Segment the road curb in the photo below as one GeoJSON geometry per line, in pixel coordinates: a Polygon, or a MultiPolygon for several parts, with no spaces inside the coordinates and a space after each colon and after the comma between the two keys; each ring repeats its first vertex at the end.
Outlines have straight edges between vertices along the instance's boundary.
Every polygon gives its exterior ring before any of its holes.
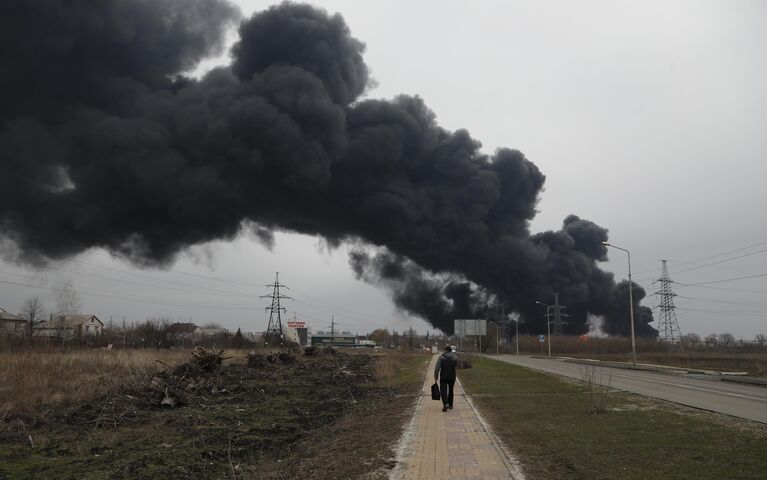
{"type": "MultiPolygon", "coordinates": [[[[651,364],[632,364],[624,362],[606,361],[590,359],[583,359],[568,357],[556,357],[557,360],[572,363],[626,369],[630,370],[645,371],[675,375],[694,374],[716,376],[723,378],[742,378],[746,376],[748,372],[728,372],[697,369],[651,364]]],[[[536,358],[550,358],[548,357],[533,357],[536,358]]]]}
{"type": "Polygon", "coordinates": [[[746,376],[722,376],[721,381],[736,383],[746,384],[767,387],[767,378],[756,377],[746,376]]]}

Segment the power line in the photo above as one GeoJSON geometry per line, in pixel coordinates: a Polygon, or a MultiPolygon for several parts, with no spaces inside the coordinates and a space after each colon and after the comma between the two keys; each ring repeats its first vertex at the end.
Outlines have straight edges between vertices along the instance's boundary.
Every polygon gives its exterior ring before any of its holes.
{"type": "Polygon", "coordinates": [[[694,312],[709,313],[738,316],[753,317],[763,318],[767,317],[767,312],[757,311],[735,311],[725,310],[727,311],[719,310],[696,309],[692,308],[679,308],[679,310],[692,311],[694,312]]]}
{"type": "MultiPolygon", "coordinates": [[[[760,253],[767,252],[767,249],[758,250],[758,251],[745,254],[710,263],[696,266],[691,268],[673,272],[675,275],[678,274],[691,271],[696,270],[707,267],[724,263],[758,254],[760,253]]],[[[692,263],[691,261],[687,263],[692,263]]]]}
{"type": "MultiPolygon", "coordinates": [[[[165,286],[155,285],[112,277],[66,269],[58,269],[57,272],[63,272],[78,276],[83,276],[96,278],[109,281],[145,287],[155,290],[159,289],[163,290],[190,293],[195,295],[222,296],[226,296],[242,298],[252,298],[249,295],[212,290],[203,287],[189,286],[201,290],[199,291],[182,289],[165,286]]],[[[25,275],[0,269],[0,273],[18,276],[25,276],[25,275]]]]}
{"type": "MultiPolygon", "coordinates": [[[[767,291],[763,290],[744,289],[736,288],[720,287],[703,285],[693,286],[696,288],[713,289],[713,290],[730,291],[744,293],[763,294],[767,294],[767,291]]],[[[674,282],[681,288],[687,287],[691,285],[685,285],[674,282]]]]}
{"type": "MultiPolygon", "coordinates": [[[[694,260],[681,262],[669,261],[677,266],[695,264],[698,262],[736,253],[764,245],[767,245],[767,241],[763,241],[748,246],[709,256],[698,258],[694,260]]],[[[645,282],[652,279],[654,277],[647,277],[636,282],[639,283],[645,282]]],[[[654,270],[649,269],[642,271],[636,272],[635,275],[650,272],[654,270]]],[[[767,249],[745,255],[746,256],[767,251],[767,249]]],[[[682,271],[672,271],[673,274],[681,273],[688,270],[684,270],[682,271]]],[[[724,263],[725,261],[720,262],[714,262],[712,265],[719,263],[724,263]]],[[[736,257],[732,259],[743,258],[741,257],[736,257]]]]}
{"type": "MultiPolygon", "coordinates": [[[[302,304],[306,305],[307,307],[321,310],[332,313],[341,318],[343,318],[357,322],[361,322],[378,325],[388,323],[382,319],[372,318],[361,318],[357,316],[352,316],[341,314],[337,314],[338,309],[334,308],[330,308],[321,305],[314,302],[309,302],[299,299],[295,299],[296,302],[302,304]]],[[[340,310],[344,310],[342,307],[340,310]]]]}
{"type": "Polygon", "coordinates": [[[761,274],[751,275],[747,276],[716,280],[712,281],[695,283],[693,284],[689,284],[677,282],[673,282],[685,286],[700,286],[714,284],[747,279],[758,278],[767,276],[767,273],[763,273],[761,274]]]}
{"type": "MultiPolygon", "coordinates": [[[[265,285],[238,281],[237,281],[206,275],[191,272],[187,272],[175,269],[170,271],[187,276],[203,278],[220,282],[254,287],[262,287],[265,285]]],[[[94,253],[103,257],[110,258],[114,256],[130,262],[131,258],[125,255],[111,252],[109,254],[100,252],[94,252],[94,253]]]]}
{"type": "MultiPolygon", "coordinates": [[[[61,268],[56,270],[77,275],[102,279],[149,288],[155,290],[159,289],[199,295],[200,293],[210,296],[214,296],[213,291],[222,296],[246,298],[251,298],[250,294],[243,292],[236,292],[220,290],[204,286],[200,286],[122,269],[100,265],[81,260],[72,259],[68,261],[90,267],[150,280],[154,282],[160,282],[198,290],[194,291],[168,287],[164,285],[155,285],[107,276],[98,275],[94,273],[76,271],[61,268]]],[[[333,312],[344,311],[355,316],[347,319],[372,325],[387,324],[389,321],[358,311],[301,293],[302,297],[312,299],[316,302],[304,302],[307,306],[333,312]],[[331,308],[324,307],[319,304],[323,304],[331,308]]],[[[143,303],[148,303],[187,307],[194,306],[198,307],[204,304],[189,302],[181,300],[173,301],[140,295],[118,294],[103,290],[95,289],[103,295],[88,293],[89,296],[98,296],[126,300],[134,298],[143,303]]],[[[172,273],[221,282],[228,284],[249,287],[256,286],[263,287],[264,285],[249,282],[230,280],[214,276],[172,269],[163,273],[172,273]]],[[[110,259],[116,258],[130,262],[130,257],[121,253],[94,251],[90,253],[110,259]]],[[[233,304],[211,303],[207,305],[224,306],[234,305],[246,307],[258,305],[252,304],[233,304]]],[[[30,278],[20,274],[5,272],[9,274],[30,278]]],[[[27,285],[36,288],[49,289],[44,287],[27,285]]],[[[80,286],[79,288],[90,288],[80,286]]]]}
{"type": "Polygon", "coordinates": [[[73,262],[83,264],[92,267],[139,277],[145,278],[156,281],[161,282],[209,291],[219,292],[228,295],[236,295],[246,297],[250,297],[250,294],[212,289],[206,286],[205,287],[176,281],[152,276],[131,271],[98,265],[79,260],[73,260],[73,262]]]}
{"type": "MultiPolygon", "coordinates": [[[[189,308],[235,310],[252,310],[258,305],[244,304],[197,303],[167,301],[163,299],[125,294],[114,293],[89,287],[75,286],[79,294],[88,297],[97,297],[131,301],[134,303],[140,303],[175,306],[189,308]],[[88,292],[93,289],[96,293],[88,292]]],[[[32,288],[54,292],[58,290],[56,288],[26,283],[0,280],[0,283],[13,286],[32,288]]]]}
{"type": "MultiPolygon", "coordinates": [[[[189,305],[196,305],[200,304],[211,305],[225,305],[248,306],[257,306],[256,304],[244,303],[237,303],[199,302],[191,302],[186,300],[159,298],[136,294],[130,294],[116,293],[111,291],[78,284],[77,286],[78,290],[92,290],[92,291],[125,297],[132,297],[144,300],[166,301],[171,300],[189,305]]],[[[33,280],[37,280],[36,276],[10,272],[2,272],[6,274],[33,280]]],[[[62,282],[51,280],[46,280],[43,282],[55,285],[65,285],[66,282],[62,282]]]]}
{"type": "MultiPolygon", "coordinates": [[[[315,300],[315,304],[321,303],[333,308],[334,312],[341,310],[355,315],[367,317],[379,323],[387,323],[380,318],[372,316],[368,314],[350,309],[343,306],[324,301],[310,295],[291,288],[291,290],[302,297],[315,300]]],[[[169,270],[172,272],[190,276],[197,277],[244,286],[255,286],[262,287],[265,285],[245,282],[235,281],[224,279],[217,277],[176,270],[169,270]]],[[[124,273],[142,276],[149,278],[154,278],[149,276],[127,271],[122,271],[124,273]]],[[[238,293],[236,296],[250,297],[250,294],[238,293]]],[[[115,254],[116,257],[131,260],[123,255],[115,254]]],[[[110,257],[110,255],[99,252],[94,252],[105,257],[110,257]]],[[[160,280],[183,285],[189,285],[168,280],[160,280]]],[[[308,303],[304,301],[295,300],[300,303],[308,303]]],[[[121,271],[122,270],[111,268],[111,270],[121,271]]],[[[100,267],[108,269],[110,267],[100,267]]],[[[100,266],[92,265],[98,268],[100,266]]],[[[202,289],[207,287],[198,287],[202,289]]],[[[359,321],[359,318],[353,319],[359,321]]]]}
{"type": "Polygon", "coordinates": [[[681,295],[677,295],[677,298],[689,299],[690,300],[700,301],[714,303],[719,303],[737,305],[750,306],[759,307],[763,307],[767,308],[767,304],[763,303],[757,303],[734,301],[729,300],[711,299],[706,299],[681,295]]]}
{"type": "Polygon", "coordinates": [[[763,241],[758,243],[726,252],[706,257],[699,258],[691,261],[681,262],[671,262],[679,265],[685,265],[707,260],[739,252],[767,244],[767,241],[763,241]]]}

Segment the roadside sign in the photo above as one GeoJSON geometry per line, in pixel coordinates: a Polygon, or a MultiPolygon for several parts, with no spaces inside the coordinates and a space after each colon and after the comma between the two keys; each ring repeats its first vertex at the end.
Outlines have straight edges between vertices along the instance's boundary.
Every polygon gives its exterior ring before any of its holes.
{"type": "Polygon", "coordinates": [[[460,338],[465,338],[468,336],[487,336],[486,320],[482,319],[454,319],[454,334],[460,338]]]}
{"type": "Polygon", "coordinates": [[[286,325],[290,328],[305,328],[305,322],[301,321],[288,321],[286,325]]]}
{"type": "Polygon", "coordinates": [[[540,343],[544,343],[545,341],[545,335],[539,335],[539,341],[540,343]]]}

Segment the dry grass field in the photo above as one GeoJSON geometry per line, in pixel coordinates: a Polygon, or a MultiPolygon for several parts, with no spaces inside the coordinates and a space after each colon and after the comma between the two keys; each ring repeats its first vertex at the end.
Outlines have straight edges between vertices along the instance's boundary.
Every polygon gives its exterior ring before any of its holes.
{"type": "MultiPolygon", "coordinates": [[[[170,366],[175,366],[189,359],[189,349],[140,349],[118,350],[88,349],[57,350],[34,350],[0,353],[0,419],[13,415],[37,415],[56,408],[87,403],[116,390],[125,385],[145,383],[157,372],[170,366]]],[[[247,351],[227,351],[224,356],[234,357],[228,361],[244,361],[247,351]]]]}
{"type": "Polygon", "coordinates": [[[260,351],[248,359],[249,350],[225,350],[225,364],[207,369],[194,362],[190,349],[162,350],[71,350],[63,351],[32,351],[0,354],[0,404],[3,412],[0,418],[0,478],[35,479],[232,478],[236,479],[333,478],[386,478],[393,463],[395,442],[409,416],[409,408],[421,385],[428,354],[392,351],[323,351],[310,354],[260,351]]]}

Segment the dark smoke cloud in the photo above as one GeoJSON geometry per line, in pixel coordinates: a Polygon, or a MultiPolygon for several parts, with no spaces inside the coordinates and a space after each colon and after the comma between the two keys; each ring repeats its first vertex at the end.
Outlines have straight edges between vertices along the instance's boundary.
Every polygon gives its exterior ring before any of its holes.
{"type": "MultiPolygon", "coordinates": [[[[197,81],[183,75],[201,59],[221,50],[225,29],[238,19],[238,10],[219,0],[42,1],[8,0],[0,6],[0,158],[6,183],[0,191],[0,232],[15,245],[4,254],[21,262],[40,263],[99,247],[128,256],[138,265],[168,265],[181,250],[197,243],[235,236],[247,227],[268,245],[275,229],[323,236],[331,245],[349,241],[380,247],[378,253],[354,252],[350,262],[360,278],[387,286],[399,306],[450,333],[454,316],[486,315],[501,305],[524,316],[529,331],[546,330],[534,300],[550,301],[555,292],[568,307],[573,332],[585,331],[586,313],[606,316],[605,329],[620,334],[628,317],[620,304],[627,290],[596,264],[606,259],[607,230],[575,216],[567,217],[561,230],[531,235],[528,228],[546,177],[517,150],[501,149],[488,156],[466,130],[446,131],[419,97],[400,96],[392,100],[361,100],[370,77],[362,56],[365,45],[352,37],[343,19],[310,6],[284,3],[242,21],[230,66],[216,69],[197,81]]],[[[652,333],[645,315],[640,331],[652,333]]]]}

